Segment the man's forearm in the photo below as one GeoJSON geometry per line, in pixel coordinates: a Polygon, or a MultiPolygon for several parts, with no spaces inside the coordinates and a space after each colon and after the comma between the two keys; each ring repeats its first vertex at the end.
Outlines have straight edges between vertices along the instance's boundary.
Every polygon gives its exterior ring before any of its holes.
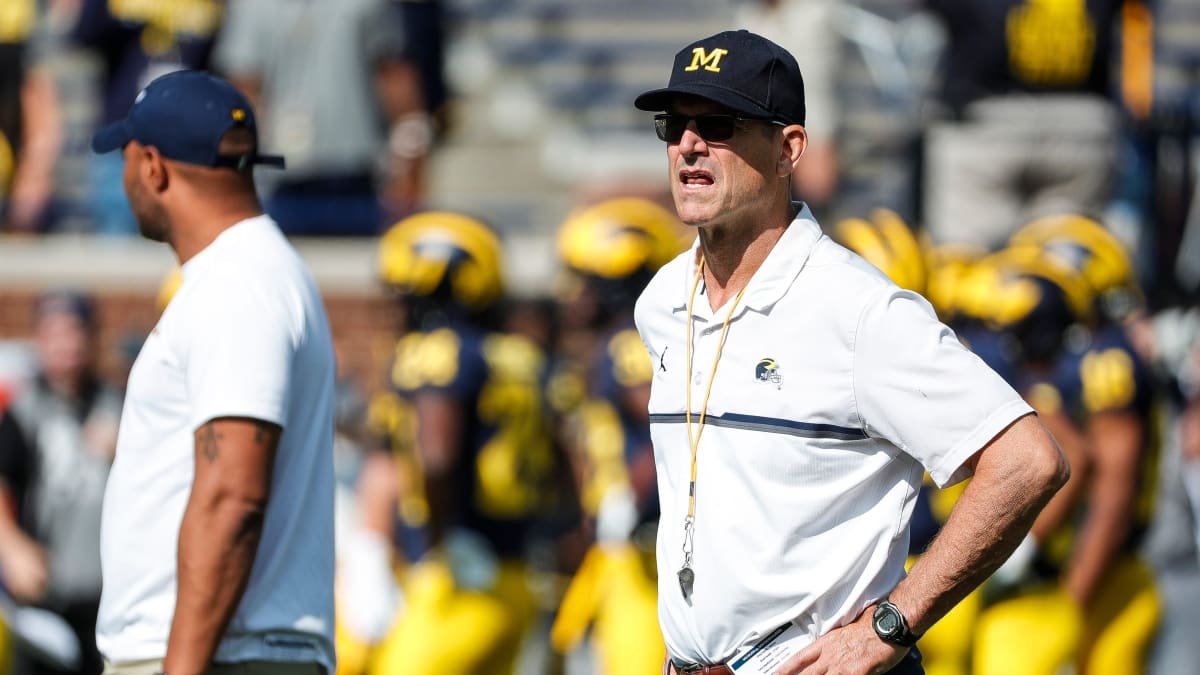
{"type": "Polygon", "coordinates": [[[1069,468],[1053,440],[1033,415],[1016,421],[998,440],[1005,446],[986,449],[980,454],[974,476],[936,539],[916,563],[908,577],[899,584],[890,596],[906,615],[915,633],[922,634],[998,568],[1019,544],[1042,509],[1069,475],[1069,468]]]}
{"type": "Polygon", "coordinates": [[[190,499],[181,524],[178,549],[177,598],[163,670],[171,675],[192,675],[206,670],[246,588],[262,531],[264,511],[263,505],[194,490],[190,499]]]}

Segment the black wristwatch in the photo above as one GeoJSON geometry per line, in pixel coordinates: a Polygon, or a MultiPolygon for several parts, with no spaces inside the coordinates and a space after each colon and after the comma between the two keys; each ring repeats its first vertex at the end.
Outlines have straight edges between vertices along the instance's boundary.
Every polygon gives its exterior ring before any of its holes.
{"type": "Polygon", "coordinates": [[[872,625],[879,638],[890,643],[905,647],[912,647],[918,642],[918,636],[912,633],[907,621],[896,605],[885,599],[878,604],[873,614],[872,625]]]}

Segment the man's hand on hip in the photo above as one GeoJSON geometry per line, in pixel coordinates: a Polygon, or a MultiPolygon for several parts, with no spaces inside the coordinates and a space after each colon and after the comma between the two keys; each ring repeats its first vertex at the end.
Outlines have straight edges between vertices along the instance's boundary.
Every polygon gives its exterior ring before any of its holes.
{"type": "Polygon", "coordinates": [[[888,643],[879,638],[872,626],[872,616],[874,605],[866,609],[854,622],[828,632],[787,660],[777,671],[777,675],[803,675],[819,673],[825,675],[877,675],[885,673],[897,665],[910,649],[888,643]]]}

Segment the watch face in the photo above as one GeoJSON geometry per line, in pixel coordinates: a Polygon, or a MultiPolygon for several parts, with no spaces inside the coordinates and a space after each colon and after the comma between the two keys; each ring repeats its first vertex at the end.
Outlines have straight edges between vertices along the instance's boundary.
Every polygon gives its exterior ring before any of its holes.
{"type": "Polygon", "coordinates": [[[899,623],[894,613],[886,610],[876,618],[876,624],[881,632],[885,634],[891,634],[899,629],[899,623]]]}

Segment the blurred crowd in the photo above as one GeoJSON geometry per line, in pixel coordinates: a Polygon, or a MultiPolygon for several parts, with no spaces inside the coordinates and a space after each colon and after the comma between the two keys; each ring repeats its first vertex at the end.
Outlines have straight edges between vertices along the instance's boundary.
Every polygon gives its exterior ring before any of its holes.
{"type": "Polygon", "coordinates": [[[381,0],[281,2],[200,0],[8,0],[0,10],[0,87],[4,87],[0,117],[0,229],[16,232],[52,232],[70,222],[82,222],[85,231],[116,235],[136,235],[136,227],[121,188],[120,156],[87,157],[84,190],[69,191],[55,185],[57,159],[78,151],[69,145],[98,127],[124,117],[140,88],[157,76],[178,69],[213,70],[234,81],[257,106],[265,133],[264,146],[287,148],[289,171],[265,184],[268,209],[290,234],[376,235],[382,225],[412,211],[420,201],[422,164],[439,132],[438,113],[447,98],[442,73],[442,27],[438,2],[381,0]],[[83,89],[88,119],[67,124],[65,109],[77,104],[83,89]]]}
{"type": "MultiPolygon", "coordinates": [[[[338,670],[342,673],[657,673],[665,655],[655,616],[654,543],[658,506],[646,408],[654,369],[632,323],[634,302],[657,268],[693,245],[662,188],[580,199],[546,242],[558,273],[536,295],[505,292],[505,224],[491,215],[426,203],[425,169],[449,129],[443,40],[448,12],[434,0],[2,0],[0,24],[0,229],[15,233],[54,232],[69,215],[83,218],[97,234],[137,234],[121,192],[120,158],[91,156],[80,200],[54,181],[66,141],[52,63],[85,52],[96,68],[97,125],[122,117],[143,83],[169,69],[208,68],[232,79],[258,106],[265,150],[287,155],[288,170],[263,181],[266,209],[290,235],[366,236],[377,251],[377,276],[391,309],[393,351],[380,389],[344,377],[338,407],[338,670]]],[[[944,322],[1036,408],[1073,463],[1072,478],[1009,562],[919,643],[929,674],[1194,673],[1200,659],[1200,371],[1200,205],[1196,204],[1200,107],[1200,10],[1189,0],[749,0],[728,5],[729,22],[775,39],[796,55],[807,82],[811,145],[792,185],[835,239],[929,300],[944,322]],[[867,93],[850,88],[851,68],[866,69],[867,93]]],[[[98,672],[91,633],[99,592],[97,517],[120,409],[120,384],[96,375],[96,297],[57,289],[41,296],[29,321],[30,351],[0,356],[0,471],[0,611],[11,628],[3,650],[13,672],[98,672]],[[22,632],[17,605],[50,610],[66,622],[81,648],[73,661],[22,632]]],[[[919,557],[959,494],[927,486],[918,502],[910,550],[919,557]]],[[[178,282],[168,277],[160,290],[160,310],[178,282]]]]}

